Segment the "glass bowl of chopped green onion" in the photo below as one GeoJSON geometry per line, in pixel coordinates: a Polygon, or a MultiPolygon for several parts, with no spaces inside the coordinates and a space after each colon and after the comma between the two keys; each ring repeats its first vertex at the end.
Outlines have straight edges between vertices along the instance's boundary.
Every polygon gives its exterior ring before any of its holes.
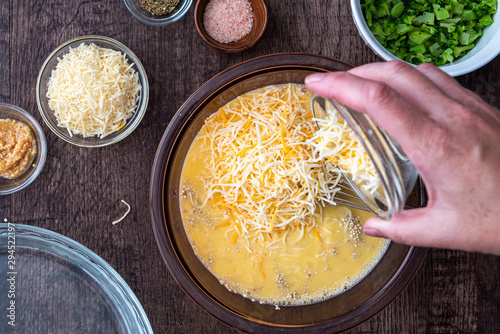
{"type": "Polygon", "coordinates": [[[122,140],[132,133],[142,120],[145,114],[149,99],[149,85],[145,69],[139,59],[128,47],[113,39],[103,36],[90,35],[78,37],[68,41],[57,47],[47,58],[42,66],[38,76],[36,88],[36,97],[39,111],[49,129],[60,138],[71,144],[83,147],[100,147],[110,145],[122,140]]]}
{"type": "Polygon", "coordinates": [[[125,5],[130,12],[136,19],[145,24],[155,26],[164,26],[176,22],[184,16],[192,5],[193,0],[124,0],[125,5]]]}
{"type": "Polygon", "coordinates": [[[469,73],[483,66],[500,54],[500,20],[496,14],[498,7],[497,0],[377,0],[351,0],[352,15],[360,35],[368,46],[378,55],[385,60],[401,59],[415,65],[426,62],[433,63],[451,76],[457,76],[469,73]]]}

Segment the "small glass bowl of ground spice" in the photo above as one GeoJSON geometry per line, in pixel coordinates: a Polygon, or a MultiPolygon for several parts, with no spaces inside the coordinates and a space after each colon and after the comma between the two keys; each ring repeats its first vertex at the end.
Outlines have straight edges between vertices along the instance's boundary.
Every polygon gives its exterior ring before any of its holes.
{"type": "Polygon", "coordinates": [[[244,51],[255,45],[262,36],[267,26],[267,8],[263,0],[198,0],[195,9],[195,23],[197,31],[199,35],[205,43],[214,49],[222,52],[233,53],[244,51]]]}
{"type": "Polygon", "coordinates": [[[123,0],[127,8],[134,17],[142,23],[154,26],[163,26],[177,21],[183,17],[192,5],[193,0],[123,0]]]}
{"type": "Polygon", "coordinates": [[[15,192],[24,188],[34,181],[40,173],[45,163],[47,152],[47,148],[46,139],[41,127],[34,117],[24,110],[16,106],[8,104],[0,103],[0,195],[6,195],[15,192]]]}

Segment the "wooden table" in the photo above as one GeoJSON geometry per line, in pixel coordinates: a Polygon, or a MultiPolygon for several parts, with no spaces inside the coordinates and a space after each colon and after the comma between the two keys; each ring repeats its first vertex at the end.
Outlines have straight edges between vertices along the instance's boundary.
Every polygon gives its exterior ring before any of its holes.
{"type": "MultiPolygon", "coordinates": [[[[171,118],[184,101],[204,82],[227,67],[257,56],[281,52],[306,52],[324,55],[357,65],[380,60],[362,41],[352,20],[348,1],[298,0],[268,0],[269,25],[261,41],[248,51],[237,54],[221,54],[207,47],[197,35],[193,19],[194,5],[180,22],[161,28],[147,26],[134,19],[120,0],[30,0],[0,0],[0,101],[17,105],[27,110],[41,123],[47,137],[49,151],[45,167],[38,179],[27,188],[14,194],[0,197],[0,215],[15,223],[38,226],[63,234],[90,248],[110,264],[130,286],[142,304],[156,333],[231,333],[236,331],[218,322],[195,305],[179,288],[167,270],[156,245],[151,225],[148,197],[151,167],[158,144],[171,118]],[[150,84],[150,103],[142,123],[132,134],[120,143],[100,149],[87,149],[70,145],[55,136],[43,122],[36,105],[35,94],[36,78],[43,62],[53,49],[69,39],[86,34],[104,35],[119,40],[133,50],[146,68],[150,84]],[[131,204],[132,209],[127,218],[115,226],[110,223],[121,216],[126,208],[119,202],[123,199],[131,204]]],[[[351,333],[449,333],[454,332],[500,333],[500,257],[437,249],[430,250],[422,266],[406,290],[374,318],[354,329],[351,333]]],[[[500,56],[481,69],[458,78],[459,82],[498,108],[500,104],[500,56]]]]}

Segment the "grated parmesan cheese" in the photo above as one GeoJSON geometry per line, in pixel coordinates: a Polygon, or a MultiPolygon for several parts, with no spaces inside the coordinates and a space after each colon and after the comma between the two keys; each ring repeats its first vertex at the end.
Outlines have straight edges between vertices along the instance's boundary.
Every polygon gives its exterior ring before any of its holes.
{"type": "Polygon", "coordinates": [[[130,64],[125,55],[117,51],[100,47],[94,44],[88,45],[83,43],[71,50],[61,58],[58,58],[58,63],[49,80],[47,96],[49,100],[49,107],[53,110],[58,122],[58,126],[66,128],[70,136],[77,134],[87,137],[98,136],[102,138],[122,128],[135,111],[139,93],[141,88],[137,72],[133,68],[134,64],[130,64]]]}

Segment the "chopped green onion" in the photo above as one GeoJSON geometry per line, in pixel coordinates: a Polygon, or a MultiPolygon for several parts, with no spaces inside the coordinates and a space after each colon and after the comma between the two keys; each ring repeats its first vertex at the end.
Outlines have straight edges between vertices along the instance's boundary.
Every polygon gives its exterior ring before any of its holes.
{"type": "Polygon", "coordinates": [[[404,60],[416,64],[424,62],[431,62],[437,65],[442,65],[453,62],[457,58],[463,56],[477,44],[478,39],[482,36],[484,28],[492,24],[494,16],[497,10],[497,0],[361,0],[362,9],[371,32],[384,48],[404,60]]]}
{"type": "Polygon", "coordinates": [[[396,18],[400,17],[403,12],[405,7],[403,1],[396,3],[392,9],[391,10],[391,16],[396,18]]]}
{"type": "Polygon", "coordinates": [[[431,34],[425,32],[419,31],[415,31],[411,33],[410,33],[409,37],[410,41],[411,41],[416,44],[421,44],[431,37],[431,34]]]}
{"type": "Polygon", "coordinates": [[[448,11],[444,8],[437,4],[433,4],[432,6],[434,11],[435,16],[436,14],[436,19],[439,20],[447,19],[450,15],[448,11]]]}

